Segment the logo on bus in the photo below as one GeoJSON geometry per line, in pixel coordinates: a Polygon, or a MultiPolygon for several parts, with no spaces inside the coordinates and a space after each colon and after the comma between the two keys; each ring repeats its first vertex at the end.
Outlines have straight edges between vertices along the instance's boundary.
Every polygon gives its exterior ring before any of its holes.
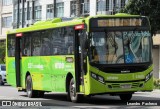
{"type": "Polygon", "coordinates": [[[64,63],[55,63],[55,68],[58,69],[63,69],[64,67],[64,63]]]}

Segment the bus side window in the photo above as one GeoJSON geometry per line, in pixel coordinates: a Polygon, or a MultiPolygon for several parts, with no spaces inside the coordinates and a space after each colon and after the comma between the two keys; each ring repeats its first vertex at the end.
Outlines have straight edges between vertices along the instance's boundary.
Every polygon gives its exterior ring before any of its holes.
{"type": "Polygon", "coordinates": [[[73,54],[73,48],[74,50],[73,46],[73,42],[74,32],[72,27],[66,27],[65,29],[65,33],[64,37],[65,41],[65,48],[64,49],[66,50],[65,53],[66,54],[70,55],[73,54]]]}
{"type": "Polygon", "coordinates": [[[44,30],[46,31],[42,31],[41,36],[41,40],[42,38],[41,43],[41,48],[40,52],[41,56],[47,56],[51,55],[52,45],[50,38],[51,36],[50,32],[52,31],[48,30],[44,30]]]}
{"type": "Polygon", "coordinates": [[[24,45],[22,49],[23,49],[22,54],[24,56],[31,56],[31,44],[30,33],[23,34],[26,36],[22,37],[25,39],[23,39],[24,45]]]}
{"type": "Polygon", "coordinates": [[[58,55],[58,47],[60,44],[59,45],[60,39],[59,40],[58,30],[57,29],[53,29],[52,31],[51,29],[51,33],[50,40],[52,44],[51,47],[52,51],[51,49],[51,55],[58,55]]]}
{"type": "Polygon", "coordinates": [[[40,56],[41,44],[41,40],[40,35],[41,37],[41,32],[33,32],[32,37],[32,55],[35,56],[40,56]]]}
{"type": "Polygon", "coordinates": [[[7,43],[8,47],[7,46],[8,49],[8,56],[11,57],[15,56],[15,36],[13,35],[9,35],[8,38],[8,43],[7,41],[8,45],[7,43]]]}

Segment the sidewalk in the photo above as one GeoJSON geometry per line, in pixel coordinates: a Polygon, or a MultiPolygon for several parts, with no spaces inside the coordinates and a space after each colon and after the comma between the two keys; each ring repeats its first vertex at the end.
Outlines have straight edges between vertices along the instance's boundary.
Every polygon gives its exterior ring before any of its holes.
{"type": "Polygon", "coordinates": [[[151,92],[155,92],[158,93],[156,92],[160,93],[160,89],[155,89],[151,92]]]}

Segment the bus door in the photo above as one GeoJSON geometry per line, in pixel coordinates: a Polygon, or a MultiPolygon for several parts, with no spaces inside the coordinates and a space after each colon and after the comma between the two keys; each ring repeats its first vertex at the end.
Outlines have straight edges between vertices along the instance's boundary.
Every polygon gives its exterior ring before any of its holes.
{"type": "Polygon", "coordinates": [[[84,93],[84,86],[83,88],[84,84],[84,75],[86,74],[87,70],[87,54],[85,49],[84,44],[87,38],[86,31],[85,29],[81,30],[76,30],[75,33],[75,70],[76,74],[75,72],[76,79],[75,77],[76,81],[76,91],[79,92],[80,92],[80,86],[79,88],[80,84],[82,86],[82,90],[84,93]]]}
{"type": "Polygon", "coordinates": [[[21,45],[22,41],[21,36],[22,38],[22,33],[17,33],[16,36],[16,42],[15,47],[16,45],[15,50],[15,66],[16,70],[15,68],[16,72],[16,85],[17,87],[21,87],[21,82],[20,77],[21,79],[21,70],[20,72],[21,68],[21,55],[22,57],[21,49],[21,45]]]}

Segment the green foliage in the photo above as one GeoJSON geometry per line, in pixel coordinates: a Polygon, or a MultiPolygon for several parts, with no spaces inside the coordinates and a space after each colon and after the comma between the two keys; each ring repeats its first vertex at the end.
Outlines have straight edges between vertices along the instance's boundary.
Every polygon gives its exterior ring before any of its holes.
{"type": "Polygon", "coordinates": [[[128,4],[126,5],[124,9],[121,10],[121,12],[123,12],[133,14],[148,16],[151,24],[151,28],[152,36],[154,33],[155,35],[157,31],[160,30],[160,0],[129,0],[128,4]]]}
{"type": "Polygon", "coordinates": [[[5,43],[0,42],[0,64],[4,64],[5,62],[4,63],[5,59],[5,43]]]}
{"type": "Polygon", "coordinates": [[[156,89],[160,89],[160,79],[155,79],[154,77],[154,88],[156,89]]]}

